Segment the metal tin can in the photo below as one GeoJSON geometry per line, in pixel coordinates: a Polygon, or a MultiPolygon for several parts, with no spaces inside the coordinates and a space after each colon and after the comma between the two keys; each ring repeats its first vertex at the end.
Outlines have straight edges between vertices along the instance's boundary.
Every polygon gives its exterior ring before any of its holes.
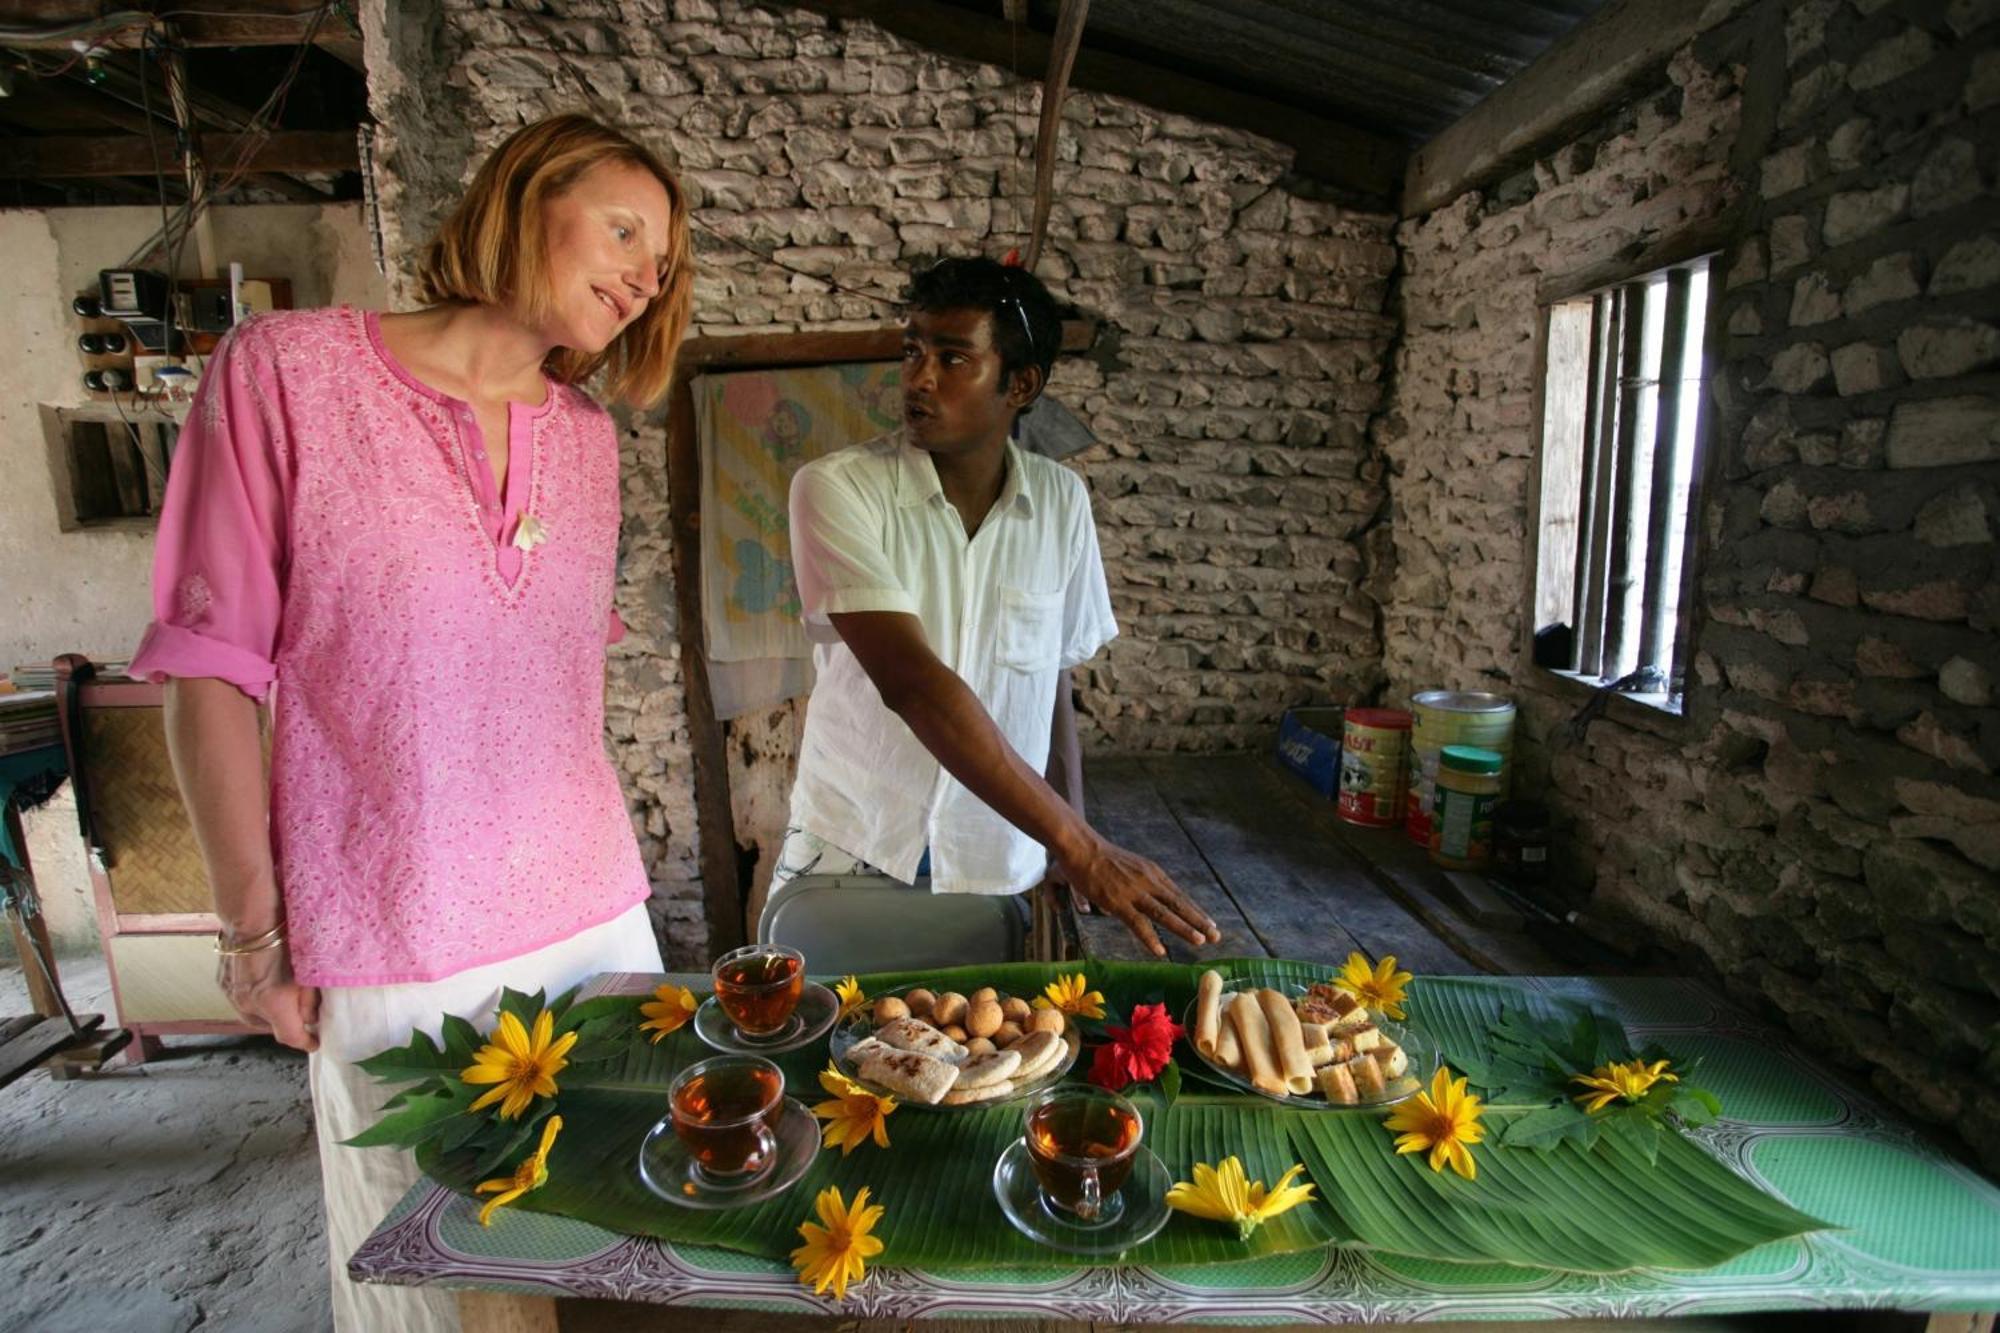
{"type": "Polygon", "coordinates": [[[1465,745],[1498,751],[1502,757],[1500,792],[1506,793],[1516,709],[1512,701],[1500,695],[1482,692],[1430,691],[1417,694],[1413,700],[1409,760],[1409,787],[1405,810],[1405,828],[1412,841],[1429,846],[1436,801],[1436,781],[1440,753],[1445,745],[1465,745]]]}
{"type": "Polygon", "coordinates": [[[1345,715],[1340,765],[1338,812],[1341,818],[1356,825],[1391,827],[1400,821],[1407,784],[1406,766],[1412,717],[1406,711],[1383,709],[1349,709],[1345,715]]]}

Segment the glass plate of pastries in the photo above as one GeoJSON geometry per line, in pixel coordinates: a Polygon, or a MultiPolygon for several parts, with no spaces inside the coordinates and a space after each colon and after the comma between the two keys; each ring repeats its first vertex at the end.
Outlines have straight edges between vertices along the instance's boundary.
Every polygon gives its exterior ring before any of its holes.
{"type": "Polygon", "coordinates": [[[838,1069],[872,1091],[896,1097],[902,1105],[941,1110],[989,1106],[1030,1095],[1060,1080],[1074,1064],[1082,1038],[1061,1010],[1032,1007],[1028,1001],[985,986],[966,994],[914,986],[882,992],[834,1030],[829,1049],[838,1069]]]}
{"type": "Polygon", "coordinates": [[[1226,982],[1217,971],[1204,972],[1184,1023],[1198,1058],[1221,1080],[1242,1090],[1297,1108],[1329,1110],[1381,1108],[1403,1101],[1420,1090],[1438,1063],[1436,1048],[1417,1031],[1371,1010],[1326,981],[1266,986],[1250,981],[1226,982]]]}

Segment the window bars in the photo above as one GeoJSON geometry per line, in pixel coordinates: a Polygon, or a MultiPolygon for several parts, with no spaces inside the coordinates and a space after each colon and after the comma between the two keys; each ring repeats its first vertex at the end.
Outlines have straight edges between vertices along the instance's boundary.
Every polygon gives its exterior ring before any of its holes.
{"type": "Polygon", "coordinates": [[[1567,653],[1537,654],[1541,664],[1640,695],[1678,696],[1683,688],[1685,636],[1681,620],[1696,513],[1693,498],[1703,378],[1702,343],[1709,271],[1706,257],[1667,268],[1551,307],[1547,338],[1541,516],[1535,614],[1539,642],[1552,627],[1569,626],[1567,653]]]}

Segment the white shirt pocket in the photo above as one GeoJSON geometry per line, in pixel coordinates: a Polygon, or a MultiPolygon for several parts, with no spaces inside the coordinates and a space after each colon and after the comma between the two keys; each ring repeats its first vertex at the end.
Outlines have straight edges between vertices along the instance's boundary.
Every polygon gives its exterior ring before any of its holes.
{"type": "Polygon", "coordinates": [[[1005,667],[1024,672],[1038,672],[1055,669],[1060,659],[1064,596],[1061,590],[1042,594],[1004,585],[1000,590],[1000,616],[997,632],[996,660],[1005,667]]]}

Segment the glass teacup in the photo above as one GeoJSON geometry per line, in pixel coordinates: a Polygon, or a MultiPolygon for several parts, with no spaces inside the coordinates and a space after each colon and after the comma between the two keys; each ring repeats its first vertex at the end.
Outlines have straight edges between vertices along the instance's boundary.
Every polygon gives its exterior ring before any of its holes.
{"type": "Polygon", "coordinates": [[[670,1085],[669,1096],[674,1133],[692,1158],[690,1172],[701,1184],[725,1188],[751,1185],[769,1173],[777,1159],[777,1132],[783,1112],[785,1079],[779,1067],[760,1056],[733,1054],[713,1057],[686,1068],[670,1085]]]}
{"type": "Polygon", "coordinates": [[[792,1035],[800,1025],[794,1013],[804,992],[805,974],[803,955],[796,949],[773,945],[751,945],[726,953],[713,964],[712,977],[716,1001],[744,1042],[778,1042],[792,1035]]]}
{"type": "Polygon", "coordinates": [[[1039,1185],[1042,1207],[1060,1220],[1095,1226],[1111,1224],[1123,1213],[1124,1203],[1118,1192],[1131,1172],[1143,1135],[1143,1121],[1132,1101],[1100,1088],[1071,1086],[1048,1089],[1031,1101],[1024,1115],[1025,1144],[1039,1185]]]}

